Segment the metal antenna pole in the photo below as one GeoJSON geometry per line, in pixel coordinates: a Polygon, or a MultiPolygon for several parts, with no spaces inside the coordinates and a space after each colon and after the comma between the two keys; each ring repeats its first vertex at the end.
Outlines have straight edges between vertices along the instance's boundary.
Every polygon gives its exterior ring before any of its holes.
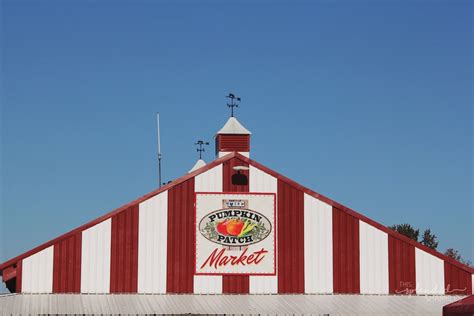
{"type": "Polygon", "coordinates": [[[159,119],[160,117],[158,112],[156,116],[157,122],[157,136],[158,154],[158,175],[159,187],[163,186],[162,185],[162,181],[161,164],[162,156],[161,152],[160,139],[160,124],[159,119]]]}

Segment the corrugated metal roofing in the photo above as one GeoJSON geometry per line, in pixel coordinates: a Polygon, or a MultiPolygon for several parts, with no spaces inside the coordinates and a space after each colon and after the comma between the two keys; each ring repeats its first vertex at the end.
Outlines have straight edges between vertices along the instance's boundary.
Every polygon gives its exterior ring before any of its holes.
{"type": "Polygon", "coordinates": [[[77,314],[88,315],[92,314],[109,315],[188,314],[224,314],[253,315],[257,314],[278,315],[288,314],[309,315],[442,315],[442,307],[461,298],[460,296],[402,296],[372,295],[161,295],[115,294],[101,295],[93,294],[14,294],[0,296],[0,315],[60,314],[77,314]]]}
{"type": "Polygon", "coordinates": [[[443,307],[443,316],[454,316],[471,315],[469,314],[474,315],[474,295],[471,295],[453,303],[447,305],[443,307]]]}

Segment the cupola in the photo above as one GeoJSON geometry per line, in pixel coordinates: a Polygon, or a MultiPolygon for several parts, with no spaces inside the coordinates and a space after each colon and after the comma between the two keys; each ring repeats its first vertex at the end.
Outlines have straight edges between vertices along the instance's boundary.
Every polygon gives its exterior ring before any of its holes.
{"type": "Polygon", "coordinates": [[[251,132],[244,127],[235,117],[231,116],[227,121],[223,127],[218,131],[215,138],[216,142],[216,156],[221,157],[231,152],[238,152],[244,156],[249,157],[250,147],[250,140],[251,132]]]}
{"type": "Polygon", "coordinates": [[[206,163],[203,159],[199,159],[195,164],[188,172],[189,173],[190,173],[206,165],[206,163]]]}
{"type": "Polygon", "coordinates": [[[231,152],[237,152],[249,158],[250,146],[250,138],[251,132],[244,127],[234,116],[234,108],[239,106],[237,102],[241,102],[241,98],[231,93],[226,97],[232,101],[226,105],[231,109],[231,115],[223,127],[217,132],[215,137],[216,145],[216,156],[221,157],[231,152]]]}
{"type": "Polygon", "coordinates": [[[204,146],[210,145],[208,144],[210,143],[202,140],[198,140],[195,144],[198,148],[197,147],[197,151],[199,154],[199,158],[195,164],[188,172],[189,173],[190,173],[206,165],[206,163],[202,158],[202,153],[206,151],[205,150],[204,146]]]}

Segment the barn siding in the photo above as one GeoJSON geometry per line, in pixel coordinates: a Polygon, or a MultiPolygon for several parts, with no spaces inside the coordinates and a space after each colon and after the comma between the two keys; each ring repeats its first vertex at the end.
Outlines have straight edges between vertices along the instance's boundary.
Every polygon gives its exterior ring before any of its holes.
{"type": "Polygon", "coordinates": [[[224,275],[223,277],[222,292],[228,294],[245,294],[249,293],[249,276],[231,275],[224,275]]]}
{"type": "Polygon", "coordinates": [[[53,277],[53,257],[54,247],[51,246],[30,256],[24,259],[22,265],[22,293],[52,293],[53,277]]]}
{"type": "Polygon", "coordinates": [[[79,232],[72,236],[59,242],[54,245],[53,279],[53,293],[79,293],[81,288],[81,261],[82,239],[82,234],[79,232]]]}
{"type": "Polygon", "coordinates": [[[389,244],[389,250],[388,254],[389,258],[389,294],[416,294],[415,255],[415,247],[412,245],[406,242],[393,237],[389,236],[388,240],[389,244]]]}
{"type": "Polygon", "coordinates": [[[417,248],[415,250],[416,280],[416,294],[441,295],[445,294],[444,285],[445,284],[444,277],[444,261],[436,257],[431,254],[417,248]]]}
{"type": "Polygon", "coordinates": [[[333,293],[333,246],[332,223],[332,207],[329,205],[307,194],[304,194],[304,250],[305,260],[304,264],[305,272],[305,293],[333,293]]]}
{"type": "Polygon", "coordinates": [[[304,196],[302,191],[278,179],[278,194],[277,198],[278,202],[277,221],[277,226],[279,233],[279,237],[277,242],[278,270],[278,293],[304,293],[305,289],[304,280],[304,196]]]}
{"type": "Polygon", "coordinates": [[[66,293],[71,292],[94,293],[125,292],[156,293],[322,293],[331,292],[338,293],[386,293],[384,261],[388,261],[388,292],[392,294],[472,294],[474,278],[471,270],[437,253],[426,251],[375,223],[327,198],[302,187],[258,164],[241,173],[248,176],[248,184],[234,185],[230,176],[236,172],[231,168],[237,165],[249,166],[244,157],[237,155],[193,178],[188,176],[157,195],[150,194],[130,204],[43,245],[4,263],[1,269],[15,269],[16,291],[25,293],[38,292],[66,293]],[[276,241],[277,245],[276,276],[194,276],[195,239],[194,232],[194,200],[195,188],[200,191],[225,192],[266,192],[277,193],[276,241]],[[332,205],[332,217],[322,216],[318,207],[319,199],[332,205]],[[318,245],[324,235],[329,238],[323,243],[332,245],[332,256],[323,252],[331,247],[318,245]],[[326,236],[325,229],[331,231],[330,236],[326,236]]]}
{"type": "Polygon", "coordinates": [[[167,246],[168,232],[167,228],[168,222],[168,191],[165,191],[139,204],[139,232],[138,255],[138,293],[157,293],[162,294],[166,293],[167,275],[167,246]]]}
{"type": "Polygon", "coordinates": [[[222,276],[220,275],[211,276],[207,275],[194,275],[194,285],[193,292],[196,294],[223,294],[223,285],[222,276]]]}
{"type": "MultiPolygon", "coordinates": [[[[223,192],[223,171],[222,164],[221,164],[195,177],[195,192],[223,192]]],[[[223,292],[223,277],[219,275],[212,276],[202,275],[194,275],[194,293],[199,294],[219,294],[223,292]]]]}
{"type": "Polygon", "coordinates": [[[168,216],[167,271],[167,293],[193,293],[193,287],[195,252],[194,211],[194,178],[192,178],[168,190],[168,216]]]}
{"type": "MultiPolygon", "coordinates": [[[[261,170],[250,165],[249,176],[250,180],[249,187],[250,192],[267,193],[273,193],[277,194],[278,188],[278,182],[276,178],[261,170]]],[[[278,276],[251,276],[249,278],[249,293],[256,294],[278,294],[278,276]]],[[[275,231],[275,240],[278,240],[278,232],[276,224],[273,228],[275,231]]],[[[276,257],[276,270],[278,270],[278,261],[276,257]]],[[[277,222],[277,218],[275,218],[275,225],[277,222]]]]}
{"type": "MultiPolygon", "coordinates": [[[[223,179],[222,177],[223,185],[223,192],[249,192],[249,183],[246,185],[236,185],[232,183],[232,176],[238,172],[234,170],[233,171],[233,167],[238,166],[244,166],[248,168],[249,164],[237,158],[232,158],[222,164],[223,172],[223,179]]],[[[246,176],[250,183],[249,174],[249,170],[241,170],[240,173],[246,176]]]]}
{"type": "Polygon", "coordinates": [[[87,229],[82,232],[81,274],[81,293],[109,293],[110,289],[110,263],[111,241],[111,219],[106,220],[87,229]]]}
{"type": "Polygon", "coordinates": [[[111,257],[110,288],[110,293],[137,293],[138,264],[138,218],[139,214],[138,209],[138,204],[135,204],[119,214],[112,217],[111,257]]]}
{"type": "MultiPolygon", "coordinates": [[[[243,170],[239,172],[246,176],[249,182],[245,185],[236,185],[232,183],[232,176],[238,172],[232,169],[235,166],[244,166],[249,167],[248,163],[244,162],[237,158],[233,158],[223,163],[223,192],[249,192],[249,183],[251,180],[249,177],[249,170],[243,170]]],[[[225,275],[221,277],[223,281],[222,288],[222,293],[239,294],[244,294],[249,293],[249,275],[225,275]]]]}
{"type": "MultiPolygon", "coordinates": [[[[221,151],[219,152],[218,153],[218,158],[220,158],[233,153],[234,152],[228,151],[221,151]]],[[[237,152],[241,155],[248,158],[250,157],[250,153],[248,152],[237,152]]]]}
{"type": "Polygon", "coordinates": [[[388,234],[362,221],[359,221],[360,245],[360,292],[363,294],[389,294],[389,278],[388,274],[389,270],[388,265],[388,234]]]}
{"type": "Polygon", "coordinates": [[[334,207],[333,208],[333,271],[334,293],[360,293],[360,282],[359,239],[359,220],[356,218],[334,207]]]}
{"type": "Polygon", "coordinates": [[[472,289],[471,274],[457,267],[452,264],[445,261],[444,263],[445,283],[445,294],[456,295],[472,295],[472,289]]]}
{"type": "Polygon", "coordinates": [[[22,293],[22,286],[23,264],[23,260],[21,260],[17,262],[16,274],[17,272],[16,281],[16,293],[22,293]]]}

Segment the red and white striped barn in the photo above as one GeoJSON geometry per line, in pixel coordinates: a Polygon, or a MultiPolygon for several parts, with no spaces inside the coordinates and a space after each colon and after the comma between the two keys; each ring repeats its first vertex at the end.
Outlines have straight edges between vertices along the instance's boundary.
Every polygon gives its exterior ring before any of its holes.
{"type": "Polygon", "coordinates": [[[345,206],[305,187],[249,158],[251,133],[241,125],[235,117],[231,117],[216,136],[216,160],[208,164],[200,162],[186,175],[95,220],[39,246],[0,265],[3,280],[11,292],[22,293],[202,293],[333,293],[442,295],[447,294],[472,294],[474,275],[473,269],[401,235],[345,206]]]}

